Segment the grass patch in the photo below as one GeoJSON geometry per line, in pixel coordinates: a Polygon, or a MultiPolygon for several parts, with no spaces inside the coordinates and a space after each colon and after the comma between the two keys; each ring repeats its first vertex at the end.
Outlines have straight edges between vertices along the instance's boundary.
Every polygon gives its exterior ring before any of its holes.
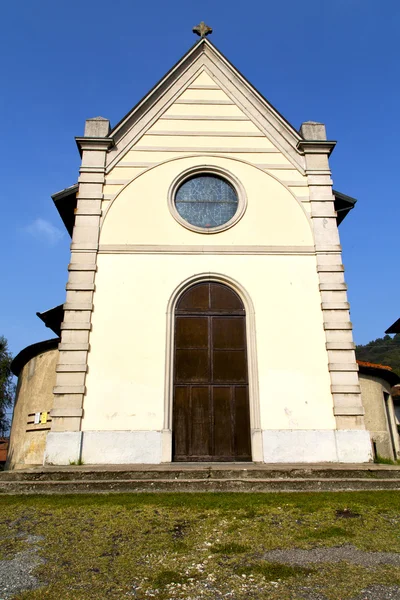
{"type": "Polygon", "coordinates": [[[161,600],[196,598],[211,600],[231,594],[237,600],[265,598],[269,600],[288,600],[301,595],[296,586],[315,587],[319,594],[333,600],[355,597],[365,585],[373,583],[400,585],[400,569],[394,566],[369,569],[346,564],[318,565],[317,569],[270,563],[260,560],[268,550],[336,545],[350,543],[363,550],[400,552],[400,491],[389,492],[241,494],[116,494],[37,496],[3,496],[0,500],[0,536],[7,551],[3,558],[11,558],[26,546],[25,538],[29,535],[41,536],[37,543],[38,553],[47,561],[36,569],[36,574],[43,587],[16,595],[12,600],[41,600],[45,598],[68,600],[120,600],[125,597],[145,598],[154,596],[161,600]]]}
{"type": "Polygon", "coordinates": [[[14,557],[17,553],[22,551],[26,549],[27,545],[25,539],[20,537],[16,537],[12,536],[1,538],[0,551],[0,560],[8,560],[14,557]]]}
{"type": "Polygon", "coordinates": [[[236,493],[220,493],[216,494],[204,493],[165,493],[155,494],[151,493],[129,494],[80,494],[46,495],[28,496],[24,495],[2,496],[0,502],[2,507],[24,504],[32,508],[49,507],[68,508],[89,506],[122,508],[134,511],[146,506],[169,508],[194,508],[199,519],[208,517],[207,511],[215,509],[241,511],[241,515],[247,514],[251,511],[252,518],[258,516],[260,509],[269,508],[279,509],[283,511],[290,507],[296,508],[310,512],[319,511],[323,507],[337,507],[343,510],[361,506],[373,506],[384,510],[397,508],[400,497],[400,491],[391,491],[359,492],[329,492],[307,493],[303,492],[295,493],[286,492],[276,493],[248,493],[244,494],[236,493]]]}
{"type": "Polygon", "coordinates": [[[227,555],[236,554],[240,554],[248,551],[249,547],[237,543],[231,542],[232,543],[218,544],[210,547],[210,552],[217,554],[223,554],[227,555]]]}
{"type": "Polygon", "coordinates": [[[271,581],[284,580],[295,577],[306,576],[314,572],[314,569],[278,563],[270,563],[267,562],[263,563],[256,563],[242,567],[238,569],[239,574],[248,576],[254,574],[260,575],[271,581]]]}
{"type": "Polygon", "coordinates": [[[336,526],[329,527],[307,531],[304,536],[305,538],[319,540],[329,540],[333,538],[350,538],[355,536],[352,531],[336,526]]]}
{"type": "Polygon", "coordinates": [[[164,587],[170,584],[175,583],[182,583],[187,580],[187,577],[182,576],[182,574],[176,571],[170,570],[164,570],[159,572],[155,578],[154,577],[153,584],[157,587],[164,587]]]}

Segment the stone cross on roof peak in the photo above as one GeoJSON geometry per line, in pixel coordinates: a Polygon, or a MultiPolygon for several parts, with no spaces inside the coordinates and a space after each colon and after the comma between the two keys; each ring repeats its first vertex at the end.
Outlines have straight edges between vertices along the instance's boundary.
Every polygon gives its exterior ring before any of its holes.
{"type": "Polygon", "coordinates": [[[192,31],[202,38],[212,33],[212,28],[207,25],[206,25],[204,21],[201,21],[199,25],[195,26],[192,31]]]}

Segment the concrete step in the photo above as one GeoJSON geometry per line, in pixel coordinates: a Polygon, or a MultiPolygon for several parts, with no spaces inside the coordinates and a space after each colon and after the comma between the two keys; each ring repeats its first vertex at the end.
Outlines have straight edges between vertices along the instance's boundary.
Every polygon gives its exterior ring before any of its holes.
{"type": "Polygon", "coordinates": [[[109,493],[174,492],[299,492],[377,490],[400,490],[400,478],[372,478],[358,477],[304,478],[300,477],[284,478],[221,478],[205,479],[183,478],[175,479],[165,478],[152,479],[124,478],[116,479],[110,476],[107,478],[87,480],[83,479],[57,480],[0,480],[0,494],[65,494],[88,493],[109,493]]]}
{"type": "Polygon", "coordinates": [[[303,491],[400,490],[400,466],[367,464],[361,465],[336,464],[292,465],[262,465],[251,463],[197,463],[187,464],[172,463],[161,465],[105,465],[101,466],[89,465],[58,467],[39,467],[23,470],[0,472],[0,494],[93,493],[128,492],[252,492],[303,491]]]}
{"type": "Polygon", "coordinates": [[[228,464],[179,464],[174,463],[162,465],[118,465],[96,466],[91,465],[60,467],[40,467],[22,470],[0,472],[0,485],[6,482],[68,482],[77,481],[88,482],[133,480],[138,481],[149,481],[153,482],[159,480],[175,482],[182,480],[204,481],[215,480],[252,480],[309,480],[313,479],[324,480],[340,479],[349,480],[356,479],[375,480],[395,480],[400,479],[400,466],[367,464],[361,465],[284,465],[228,464]]]}

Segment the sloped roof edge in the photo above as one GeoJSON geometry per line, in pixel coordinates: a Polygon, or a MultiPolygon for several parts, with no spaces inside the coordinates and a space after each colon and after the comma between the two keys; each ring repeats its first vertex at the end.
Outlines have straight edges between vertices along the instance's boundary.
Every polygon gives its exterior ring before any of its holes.
{"type": "Polygon", "coordinates": [[[157,99],[157,92],[162,89],[175,72],[186,62],[192,57],[196,57],[196,50],[201,52],[208,48],[222,60],[242,81],[251,93],[255,94],[259,99],[285,126],[290,131],[297,141],[303,140],[302,136],[299,132],[247,79],[229,60],[211,41],[206,38],[202,38],[195,43],[155,85],[111,130],[108,137],[114,137],[123,127],[145,103],[157,99]]]}

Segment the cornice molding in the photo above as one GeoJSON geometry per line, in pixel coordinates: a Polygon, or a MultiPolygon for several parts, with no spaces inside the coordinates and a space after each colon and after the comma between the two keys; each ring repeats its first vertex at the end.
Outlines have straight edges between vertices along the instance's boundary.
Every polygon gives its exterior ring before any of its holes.
{"type": "Polygon", "coordinates": [[[336,141],[318,140],[301,140],[297,142],[297,149],[305,154],[327,154],[329,157],[337,143],[336,141]]]}
{"type": "Polygon", "coordinates": [[[97,150],[106,151],[113,147],[115,142],[113,137],[104,138],[96,137],[75,137],[75,140],[81,155],[84,150],[97,150]]]}

